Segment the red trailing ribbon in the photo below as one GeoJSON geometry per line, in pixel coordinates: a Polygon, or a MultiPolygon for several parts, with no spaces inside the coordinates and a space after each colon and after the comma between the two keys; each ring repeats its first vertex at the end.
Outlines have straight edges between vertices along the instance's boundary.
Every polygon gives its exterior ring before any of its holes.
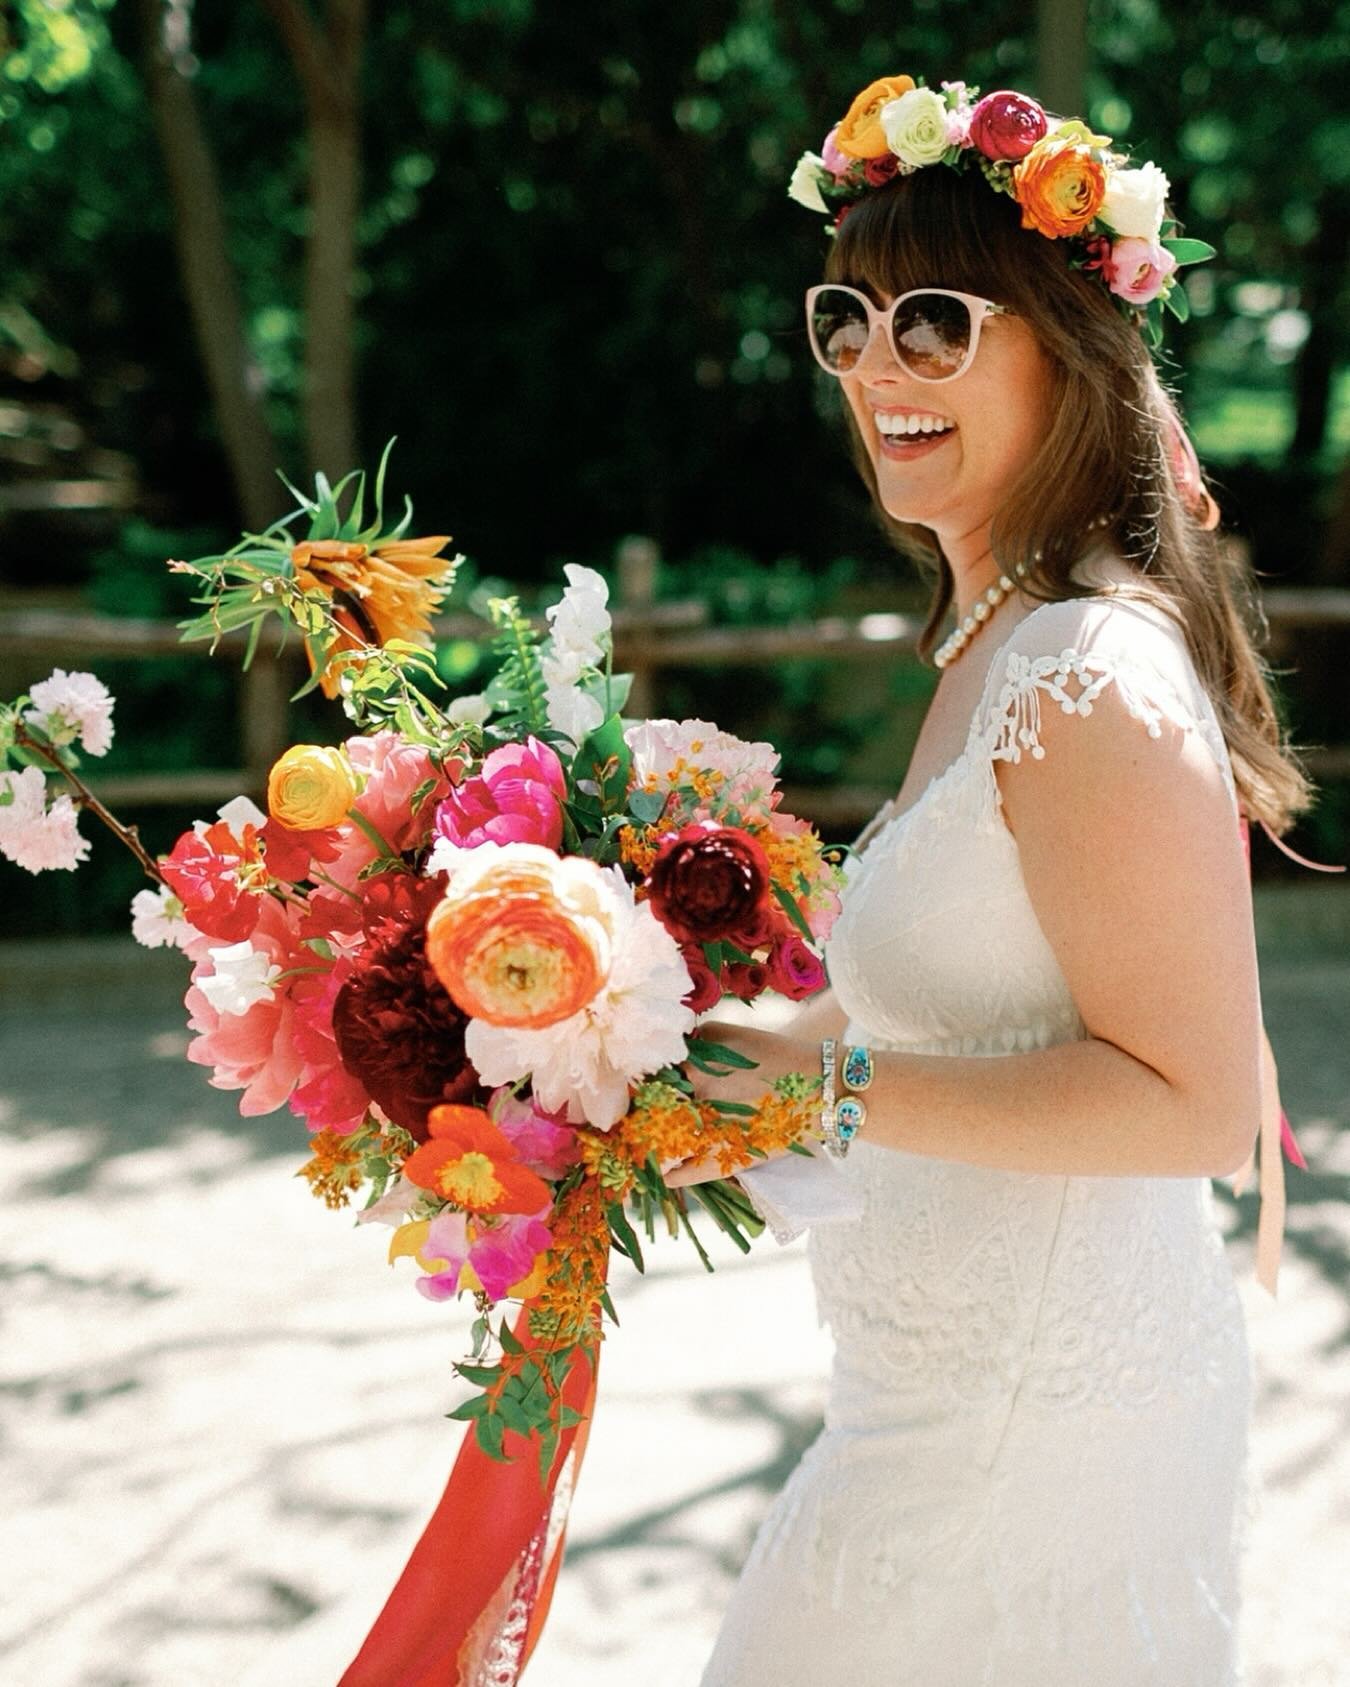
{"type": "MultiPolygon", "coordinates": [[[[543,1630],[564,1552],[568,1511],[588,1439],[598,1380],[599,1345],[577,1349],[562,1384],[562,1402],[584,1413],[584,1421],[562,1430],[547,1483],[541,1483],[536,1439],[505,1430],[502,1450],[514,1462],[501,1464],[482,1451],[471,1426],[463,1439],[446,1488],[397,1583],[338,1687],[514,1687],[543,1630]]],[[[529,1314],[538,1300],[525,1300],[512,1331],[530,1356],[543,1346],[529,1334],[529,1314]]]]}

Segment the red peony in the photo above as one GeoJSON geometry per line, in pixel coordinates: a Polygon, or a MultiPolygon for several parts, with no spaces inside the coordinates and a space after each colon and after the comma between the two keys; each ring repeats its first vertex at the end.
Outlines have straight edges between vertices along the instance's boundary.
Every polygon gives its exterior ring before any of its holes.
{"type": "Polygon", "coordinates": [[[701,820],[665,837],[648,879],[652,910],[678,942],[716,942],[758,921],[768,893],[770,876],[767,859],[757,839],[742,829],[701,820]]]}
{"type": "Polygon", "coordinates": [[[1048,131],[1047,115],[1037,102],[1015,91],[1001,90],[989,94],[979,101],[971,114],[970,131],[971,143],[986,157],[995,161],[1015,161],[1023,159],[1048,131]]]}
{"type": "Polygon", "coordinates": [[[428,1140],[428,1112],[440,1104],[469,1102],[478,1088],[478,1078],[465,1053],[464,1036],[469,1019],[455,1005],[428,963],[425,948],[425,920],[444,892],[444,878],[416,879],[410,875],[390,873],[367,886],[367,948],[354,959],[352,974],[336,996],[332,1025],[343,1067],[359,1080],[384,1113],[420,1141],[428,1140]]]}

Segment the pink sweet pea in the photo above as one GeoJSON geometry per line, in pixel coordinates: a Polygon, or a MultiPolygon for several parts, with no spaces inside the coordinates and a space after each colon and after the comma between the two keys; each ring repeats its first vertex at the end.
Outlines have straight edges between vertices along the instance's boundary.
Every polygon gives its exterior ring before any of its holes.
{"type": "Polygon", "coordinates": [[[461,784],[438,805],[435,820],[436,833],[458,847],[470,849],[486,841],[504,844],[523,842],[558,850],[563,839],[563,815],[561,804],[568,791],[560,759],[550,747],[530,735],[524,744],[507,744],[486,756],[480,775],[461,784]]]}
{"type": "Polygon", "coordinates": [[[560,1113],[550,1113],[540,1109],[533,1100],[514,1097],[510,1086],[504,1084],[493,1091],[487,1109],[493,1120],[511,1142],[521,1163],[543,1178],[558,1179],[579,1159],[580,1146],[575,1129],[565,1123],[560,1113]]]}
{"type": "Polygon", "coordinates": [[[552,1232],[542,1220],[551,1208],[542,1208],[538,1214],[504,1214],[490,1230],[475,1225],[477,1236],[471,1246],[467,1240],[468,1214],[446,1210],[431,1221],[421,1253],[428,1259],[446,1261],[445,1268],[417,1278],[416,1287],[428,1300],[446,1300],[455,1295],[461,1269],[467,1260],[490,1298],[500,1299],[531,1273],[539,1254],[552,1244],[552,1232]]]}
{"type": "MultiPolygon", "coordinates": [[[[290,992],[282,986],[241,1014],[218,1013],[195,981],[214,970],[210,956],[203,956],[195,965],[185,1001],[189,1014],[189,1029],[198,1033],[186,1052],[189,1061],[213,1068],[209,1082],[218,1089],[244,1091],[238,1107],[241,1115],[254,1116],[273,1112],[286,1101],[300,1077],[304,1064],[293,1040],[293,1011],[290,992]]],[[[251,945],[284,970],[314,959],[310,951],[298,947],[289,912],[275,899],[265,896],[256,898],[256,923],[248,938],[251,945]]]]}
{"type": "Polygon", "coordinates": [[[1158,297],[1167,279],[1176,269],[1177,261],[1173,254],[1157,242],[1140,237],[1131,236],[1116,240],[1104,257],[1102,266],[1112,292],[1132,304],[1146,305],[1158,297]]]}

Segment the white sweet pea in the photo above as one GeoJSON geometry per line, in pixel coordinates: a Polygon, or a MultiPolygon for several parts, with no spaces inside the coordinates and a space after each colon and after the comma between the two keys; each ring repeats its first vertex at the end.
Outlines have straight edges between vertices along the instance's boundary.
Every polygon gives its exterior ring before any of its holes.
{"type": "Polygon", "coordinates": [[[881,106],[879,118],[888,145],[904,164],[916,168],[939,163],[948,147],[948,110],[945,99],[931,88],[915,88],[881,106]]]}
{"type": "Polygon", "coordinates": [[[546,694],[546,705],[549,724],[566,736],[578,746],[586,735],[604,722],[604,712],[599,702],[575,686],[548,686],[546,694]]]}
{"type": "Polygon", "coordinates": [[[446,709],[446,716],[452,725],[484,725],[492,710],[484,693],[464,695],[453,700],[446,709]]]}
{"type": "Polygon", "coordinates": [[[114,701],[107,689],[92,673],[68,672],[58,666],[48,678],[33,686],[30,696],[33,707],[25,711],[25,719],[48,736],[54,745],[62,746],[80,740],[86,753],[92,756],[102,756],[110,746],[113,737],[112,714],[114,701]]]}
{"type": "Polygon", "coordinates": [[[182,901],[166,886],[160,886],[155,889],[143,889],[134,896],[131,903],[132,933],[136,941],[147,948],[174,947],[182,948],[195,931],[185,917],[182,901]]]}
{"type": "Polygon", "coordinates": [[[1159,236],[1170,184],[1164,172],[1155,163],[1149,162],[1138,168],[1113,169],[1108,174],[1107,187],[1099,215],[1118,235],[1156,241],[1159,236]]]}
{"type": "Polygon", "coordinates": [[[611,618],[607,609],[608,587],[602,576],[596,571],[577,564],[566,564],[563,570],[569,583],[558,603],[548,607],[545,613],[551,629],[553,658],[561,662],[573,659],[583,667],[597,667],[603,663],[605,653],[602,642],[611,632],[611,618]]]}
{"type": "Polygon", "coordinates": [[[216,1012],[223,1015],[241,1016],[258,1003],[274,998],[276,981],[280,978],[282,969],[273,963],[265,952],[256,951],[247,940],[232,945],[210,948],[208,952],[215,972],[198,978],[196,984],[216,1012]]]}
{"type": "Polygon", "coordinates": [[[540,662],[542,674],[546,685],[551,688],[572,687],[579,680],[587,665],[576,650],[569,650],[557,655],[547,650],[541,654],[540,662]]]}
{"type": "Polygon", "coordinates": [[[808,150],[802,154],[794,167],[788,189],[788,196],[811,211],[828,213],[828,206],[820,190],[820,176],[828,173],[823,158],[808,150]]]}
{"type": "Polygon", "coordinates": [[[267,824],[268,816],[248,797],[240,795],[218,808],[218,817],[225,822],[236,838],[242,838],[245,826],[251,824],[259,831],[267,824]]]}

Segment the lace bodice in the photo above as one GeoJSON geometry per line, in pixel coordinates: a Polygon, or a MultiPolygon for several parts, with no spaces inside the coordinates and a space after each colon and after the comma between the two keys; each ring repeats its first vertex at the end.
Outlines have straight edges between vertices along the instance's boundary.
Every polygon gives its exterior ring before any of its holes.
{"type": "MultiPolygon", "coordinates": [[[[905,1614],[905,1655],[935,1660],[924,1682],[1228,1683],[1242,1508],[1231,1501],[1243,1455],[1250,1384],[1244,1322],[1206,1179],[1024,1175],[897,1151],[868,1142],[865,1129],[839,1164],[787,1156],[773,1190],[779,1239],[797,1233],[822,1180],[835,1189],[835,1210],[811,1225],[807,1245],[819,1317],[836,1339],[824,1427],[766,1521],[746,1573],[788,1575],[787,1555],[805,1556],[806,1578],[827,1589],[835,1608],[905,1614]],[[950,1642],[953,1587],[981,1640],[966,1656],[950,1642]],[[1080,1675],[1082,1624],[1096,1624],[1111,1659],[1080,1675]],[[1044,1667],[1044,1646],[1057,1634],[1067,1651],[1064,1676],[1044,1667]],[[1109,1578],[1098,1536],[1109,1515],[1109,1578]]],[[[996,651],[962,754],[902,813],[889,804],[861,837],[825,958],[850,1040],[928,1054],[998,1057],[1088,1035],[1028,896],[994,772],[997,760],[1042,755],[1041,712],[1052,707],[1085,716],[1108,685],[1119,689],[1130,725],[1156,740],[1168,718],[1203,741],[1221,770],[1236,814],[1238,799],[1221,730],[1178,629],[1161,609],[1106,594],[1034,608],[996,651]]],[[[762,1679],[718,1670],[739,1655],[728,1637],[703,1684],[762,1679]]],[[[768,1167],[742,1175],[752,1194],[768,1167]]]]}

